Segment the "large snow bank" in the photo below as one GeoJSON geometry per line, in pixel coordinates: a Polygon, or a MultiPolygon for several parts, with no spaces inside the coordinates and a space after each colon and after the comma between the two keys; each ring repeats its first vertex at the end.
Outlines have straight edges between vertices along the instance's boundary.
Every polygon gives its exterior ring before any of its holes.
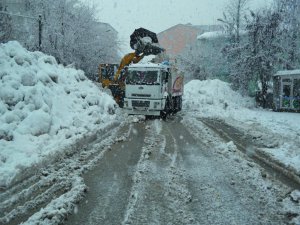
{"type": "Polygon", "coordinates": [[[73,142],[80,137],[90,131],[96,130],[101,126],[105,126],[116,117],[113,113],[115,103],[109,95],[103,92],[85,76],[83,71],[78,70],[71,68],[67,68],[57,64],[56,60],[51,56],[46,55],[40,52],[30,52],[25,49],[17,42],[10,42],[0,45],[0,186],[9,184],[18,172],[24,168],[38,162],[54,151],[58,150],[73,142]]]}
{"type": "Polygon", "coordinates": [[[300,143],[299,139],[300,133],[300,113],[291,113],[275,112],[254,108],[255,104],[254,99],[242,96],[231,89],[229,84],[218,80],[207,80],[203,81],[193,80],[185,85],[184,103],[183,101],[184,109],[188,113],[189,116],[217,118],[223,120],[227,123],[242,129],[246,133],[250,134],[263,144],[267,148],[260,149],[277,161],[278,161],[290,168],[292,168],[300,174],[300,143]]]}
{"type": "Polygon", "coordinates": [[[184,88],[185,93],[183,97],[184,103],[184,107],[189,110],[195,110],[201,113],[205,116],[214,116],[225,115],[230,116],[236,113],[237,108],[238,110],[254,107],[254,103],[253,99],[241,96],[240,94],[236,92],[231,89],[229,84],[216,79],[214,80],[207,80],[203,81],[197,80],[193,80],[186,84],[184,88]]]}

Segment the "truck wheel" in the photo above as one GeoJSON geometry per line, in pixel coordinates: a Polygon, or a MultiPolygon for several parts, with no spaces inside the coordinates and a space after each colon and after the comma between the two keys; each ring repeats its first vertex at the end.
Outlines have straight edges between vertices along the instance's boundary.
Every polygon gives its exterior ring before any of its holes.
{"type": "Polygon", "coordinates": [[[173,98],[174,105],[173,106],[173,112],[176,113],[180,111],[181,111],[182,107],[182,98],[181,96],[177,96],[173,98]]]}
{"type": "Polygon", "coordinates": [[[167,117],[167,113],[165,111],[161,111],[160,114],[160,116],[164,121],[167,117]]]}
{"type": "Polygon", "coordinates": [[[169,96],[166,100],[166,102],[164,110],[163,111],[162,110],[160,114],[161,118],[165,120],[166,119],[168,114],[170,114],[171,108],[170,107],[170,103],[169,96]]]}

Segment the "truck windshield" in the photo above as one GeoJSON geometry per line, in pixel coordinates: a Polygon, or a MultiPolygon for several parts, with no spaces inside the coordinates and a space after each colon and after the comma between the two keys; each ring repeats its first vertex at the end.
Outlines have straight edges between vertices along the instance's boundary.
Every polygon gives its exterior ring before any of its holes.
{"type": "Polygon", "coordinates": [[[126,84],[130,84],[147,85],[155,85],[159,84],[158,79],[158,71],[138,71],[134,70],[132,71],[128,71],[127,77],[126,80],[126,84]]]}

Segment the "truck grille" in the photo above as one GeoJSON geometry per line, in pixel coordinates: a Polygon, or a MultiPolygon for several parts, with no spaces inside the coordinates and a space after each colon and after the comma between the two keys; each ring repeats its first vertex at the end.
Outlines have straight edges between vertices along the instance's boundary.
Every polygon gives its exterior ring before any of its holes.
{"type": "Polygon", "coordinates": [[[132,97],[151,97],[151,95],[149,94],[132,94],[132,97]]]}
{"type": "Polygon", "coordinates": [[[135,107],[149,107],[150,105],[150,101],[143,101],[133,100],[132,102],[132,106],[135,107]]]}

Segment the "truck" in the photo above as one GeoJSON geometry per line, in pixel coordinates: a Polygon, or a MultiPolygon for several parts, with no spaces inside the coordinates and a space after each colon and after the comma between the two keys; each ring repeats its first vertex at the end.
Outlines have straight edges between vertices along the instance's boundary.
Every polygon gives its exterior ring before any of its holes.
{"type": "Polygon", "coordinates": [[[127,65],[138,63],[146,56],[152,55],[156,55],[160,54],[166,50],[160,47],[158,41],[157,36],[155,33],[143,28],[139,28],[134,31],[130,37],[130,47],[135,51],[125,55],[121,60],[120,64],[100,64],[98,68],[99,80],[103,88],[109,88],[117,104],[122,108],[124,104],[125,90],[125,80],[124,69],[127,65]]]}
{"type": "Polygon", "coordinates": [[[125,113],[138,115],[153,116],[161,116],[162,118],[166,118],[168,114],[180,112],[182,108],[182,99],[184,88],[183,81],[185,76],[175,66],[167,62],[163,62],[161,63],[142,63],[129,65],[126,69],[125,89],[124,108],[125,113]]]}

